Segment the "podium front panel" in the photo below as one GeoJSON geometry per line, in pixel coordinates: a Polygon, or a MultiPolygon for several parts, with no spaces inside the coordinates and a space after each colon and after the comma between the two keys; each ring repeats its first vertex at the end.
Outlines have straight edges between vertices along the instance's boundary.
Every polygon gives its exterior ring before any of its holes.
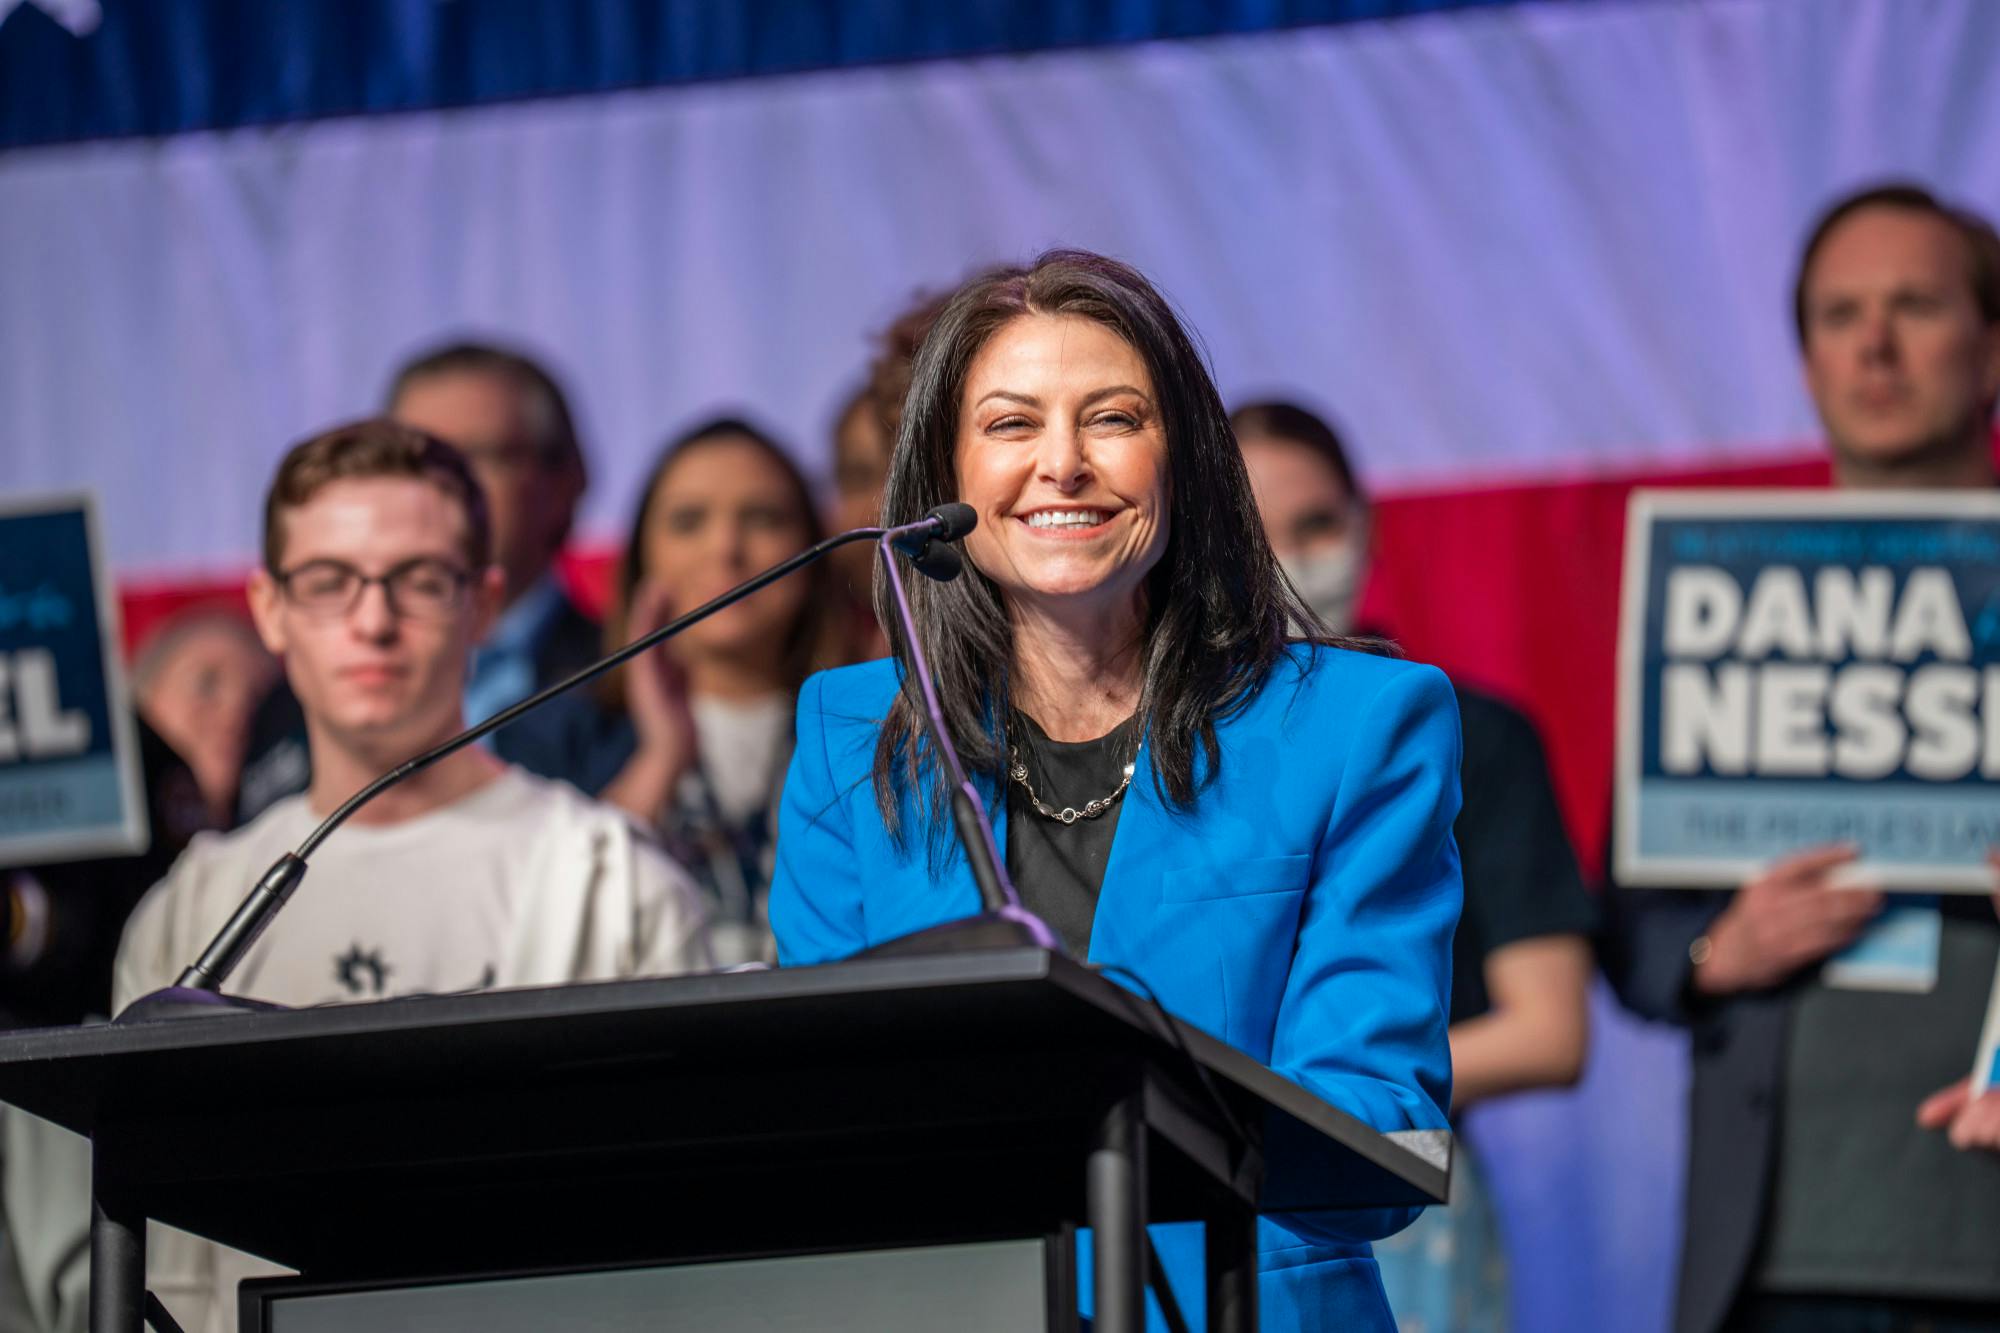
{"type": "Polygon", "coordinates": [[[401,1284],[320,1284],[284,1277],[244,1283],[240,1305],[242,1333],[537,1333],[554,1328],[589,1328],[595,1333],[652,1333],[661,1328],[701,1329],[706,1333],[767,1333],[771,1330],[823,1333],[931,1333],[946,1326],[956,1333],[1049,1333],[1051,1319],[1051,1239],[1016,1239],[932,1246],[401,1284]]]}

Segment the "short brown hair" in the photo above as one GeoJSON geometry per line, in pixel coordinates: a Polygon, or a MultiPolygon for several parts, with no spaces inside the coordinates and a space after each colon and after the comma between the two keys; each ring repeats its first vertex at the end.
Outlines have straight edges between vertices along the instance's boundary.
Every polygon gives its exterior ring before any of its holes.
{"type": "Polygon", "coordinates": [[[509,383],[522,397],[540,464],[553,471],[573,467],[581,478],[586,470],[574,419],[565,394],[550,372],[526,354],[500,345],[467,341],[438,346],[414,357],[398,368],[389,388],[383,410],[391,412],[404,394],[417,381],[461,374],[483,375],[509,383]]]}
{"type": "Polygon", "coordinates": [[[1986,324],[2000,323],[2000,236],[1989,221],[1972,211],[1944,203],[1924,187],[1908,182],[1884,182],[1850,194],[1833,203],[1815,223],[1804,248],[1794,283],[1793,314],[1800,347],[1807,346],[1807,282],[1814,260],[1834,229],[1857,212],[1872,208],[1891,208],[1935,217],[1955,230],[1965,243],[1972,294],[1986,324]]]}
{"type": "Polygon", "coordinates": [[[328,485],[339,480],[402,476],[429,482],[458,503],[465,516],[464,552],[470,569],[482,570],[491,562],[491,524],[485,495],[461,453],[435,437],[387,418],[370,418],[342,425],[309,438],[292,447],[281,462],[266,497],[264,515],[264,563],[269,573],[278,574],[284,538],[282,521],[285,511],[301,507],[328,485]]]}

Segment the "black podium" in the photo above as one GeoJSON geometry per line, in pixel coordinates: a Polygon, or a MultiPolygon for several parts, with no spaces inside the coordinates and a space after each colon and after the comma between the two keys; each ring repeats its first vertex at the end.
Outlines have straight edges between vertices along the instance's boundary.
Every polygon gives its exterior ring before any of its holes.
{"type": "Polygon", "coordinates": [[[144,1218],[155,1218],[293,1267],[320,1289],[398,1288],[425,1283],[1039,1238],[1045,1242],[1048,1328],[1074,1328],[1073,1234],[1091,1225],[1098,1333],[1134,1333],[1144,1325],[1145,1222],[1205,1221],[1209,1328],[1225,1333],[1256,1327],[1255,1214],[1442,1201],[1450,1144],[1445,1133],[1379,1134],[1234,1050],[1180,1023],[1171,1033],[1150,1003],[1081,965],[1036,948],[767,971],[512,991],[16,1034],[0,1041],[0,1098],[93,1138],[93,1331],[131,1333],[142,1326],[144,1218]]]}

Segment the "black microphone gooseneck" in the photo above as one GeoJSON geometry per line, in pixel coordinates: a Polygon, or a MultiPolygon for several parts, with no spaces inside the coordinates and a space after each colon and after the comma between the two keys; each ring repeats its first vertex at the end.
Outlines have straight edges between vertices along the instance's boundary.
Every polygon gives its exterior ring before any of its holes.
{"type": "MultiPolygon", "coordinates": [[[[835,548],[861,540],[887,539],[883,528],[870,527],[837,533],[626,645],[593,664],[507,708],[390,770],[355,793],[333,812],[292,852],[285,853],[264,875],[195,962],[182,972],[175,986],[138,999],[119,1015],[119,1022],[271,1006],[220,995],[220,989],[245,954],[276,917],[304,877],[309,856],[354,813],[385,790],[572,689],[593,680],[696,623],[818,559],[835,548]]],[[[931,539],[952,530],[953,521],[934,513],[921,521],[893,530],[896,536],[922,550],[931,539]]]]}
{"type": "Polygon", "coordinates": [[[910,557],[918,571],[944,582],[962,572],[962,557],[950,544],[973,530],[978,517],[971,505],[956,502],[936,507],[919,522],[885,530],[878,541],[878,555],[887,578],[923,706],[924,721],[937,758],[940,779],[946,782],[955,831],[968,859],[981,901],[982,913],[891,940],[864,951],[866,957],[1031,945],[1060,952],[1062,948],[1050,927],[1023,907],[994,839],[990,818],[950,739],[935,685],[895,558],[898,551],[910,557]]]}

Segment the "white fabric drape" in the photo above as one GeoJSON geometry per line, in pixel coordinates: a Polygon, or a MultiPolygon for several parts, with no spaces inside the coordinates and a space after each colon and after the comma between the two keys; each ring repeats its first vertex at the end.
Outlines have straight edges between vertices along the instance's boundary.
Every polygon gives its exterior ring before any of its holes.
{"type": "Polygon", "coordinates": [[[31,151],[0,157],[0,491],[95,486],[120,567],[167,571],[241,562],[254,550],[258,498],[281,448],[307,431],[371,408],[399,357],[448,333],[496,333],[546,353],[579,401],[598,473],[585,526],[615,533],[648,454],[669,431],[712,409],[743,410],[773,425],[819,465],[835,401],[860,370],[867,338],[912,291],[1056,243],[1098,248],[1136,261],[1170,290],[1208,342],[1226,393],[1280,391],[1333,409],[1378,487],[1459,487],[1501,477],[1752,455],[1812,437],[1783,311],[1799,234],[1830,193],[1881,174],[1917,175],[1989,209],[2000,204],[2000,7],[1974,0],[1638,0],[1607,5],[1533,5],[1244,37],[909,66],[31,151]]]}

